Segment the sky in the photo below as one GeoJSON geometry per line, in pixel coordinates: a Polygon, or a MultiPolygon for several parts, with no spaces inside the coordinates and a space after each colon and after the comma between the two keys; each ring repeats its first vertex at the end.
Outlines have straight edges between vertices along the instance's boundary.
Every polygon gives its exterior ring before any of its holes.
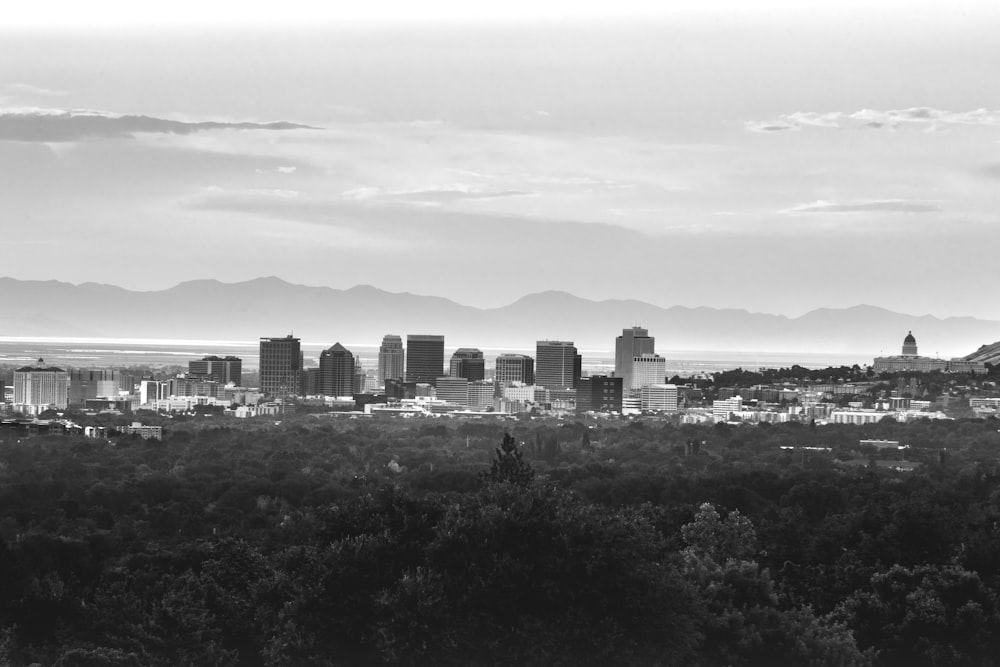
{"type": "Polygon", "coordinates": [[[310,3],[288,0],[276,15],[273,2],[173,2],[152,10],[133,2],[33,2],[6,13],[0,33],[0,275],[21,279],[106,283],[150,291],[201,277],[232,282],[273,275],[294,283],[346,288],[359,284],[446,297],[467,305],[493,308],[542,290],[562,290],[590,299],[628,298],[657,304],[735,308],[796,316],[816,308],[870,304],[912,314],[999,319],[1000,177],[1000,8],[984,2],[640,2],[449,2],[310,3]]]}

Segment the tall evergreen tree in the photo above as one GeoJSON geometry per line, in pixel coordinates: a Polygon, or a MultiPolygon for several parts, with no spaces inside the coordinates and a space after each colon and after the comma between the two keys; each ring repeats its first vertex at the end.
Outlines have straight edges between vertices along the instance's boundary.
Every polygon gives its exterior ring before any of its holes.
{"type": "Polygon", "coordinates": [[[496,448],[496,454],[491,463],[490,471],[481,472],[481,477],[486,483],[497,482],[504,482],[520,486],[529,486],[533,480],[535,473],[530,464],[523,460],[523,454],[513,438],[509,433],[505,433],[500,447],[496,448]]]}

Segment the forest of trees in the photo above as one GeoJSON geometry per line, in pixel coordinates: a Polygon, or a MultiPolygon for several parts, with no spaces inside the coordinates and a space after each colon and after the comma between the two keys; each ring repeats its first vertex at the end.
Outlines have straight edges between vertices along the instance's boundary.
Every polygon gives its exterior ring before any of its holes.
{"type": "Polygon", "coordinates": [[[811,427],[807,425],[693,426],[627,420],[387,421],[300,416],[256,425],[214,417],[169,421],[164,442],[119,437],[114,443],[73,437],[18,437],[0,433],[0,664],[25,665],[507,665],[995,665],[1000,656],[1000,420],[811,427]],[[858,444],[869,438],[899,439],[913,471],[896,470],[891,456],[858,444]]]}

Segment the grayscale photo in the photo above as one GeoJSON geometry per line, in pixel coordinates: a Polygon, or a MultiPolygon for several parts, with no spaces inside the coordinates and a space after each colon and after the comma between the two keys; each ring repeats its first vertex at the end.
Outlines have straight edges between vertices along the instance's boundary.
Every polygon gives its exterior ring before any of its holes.
{"type": "Polygon", "coordinates": [[[998,667],[1000,658],[1000,4],[983,0],[540,0],[403,2],[35,0],[0,11],[0,667],[327,666],[998,667]]]}

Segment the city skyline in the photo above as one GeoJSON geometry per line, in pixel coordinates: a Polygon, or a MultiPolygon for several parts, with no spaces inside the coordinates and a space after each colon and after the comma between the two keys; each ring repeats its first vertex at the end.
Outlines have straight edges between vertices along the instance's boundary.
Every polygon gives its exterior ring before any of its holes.
{"type": "Polygon", "coordinates": [[[0,30],[0,194],[5,213],[4,276],[115,284],[132,289],[164,289],[183,276],[233,282],[270,274],[301,284],[347,288],[364,283],[492,308],[540,290],[564,290],[588,299],[633,298],[663,305],[709,306],[797,316],[814,308],[870,304],[901,312],[1000,319],[1000,307],[977,288],[1000,280],[991,252],[999,240],[996,185],[1000,158],[1000,85],[991,74],[1000,49],[994,37],[1000,10],[985,3],[755,3],[751,9],[718,0],[701,3],[515,3],[508,8],[469,10],[445,1],[407,10],[402,3],[381,3],[340,16],[292,2],[277,19],[263,3],[219,9],[184,3],[146,15],[121,3],[88,3],[86,15],[68,2],[18,8],[0,30]],[[508,258],[502,277],[481,269],[492,258],[508,258]]]}

